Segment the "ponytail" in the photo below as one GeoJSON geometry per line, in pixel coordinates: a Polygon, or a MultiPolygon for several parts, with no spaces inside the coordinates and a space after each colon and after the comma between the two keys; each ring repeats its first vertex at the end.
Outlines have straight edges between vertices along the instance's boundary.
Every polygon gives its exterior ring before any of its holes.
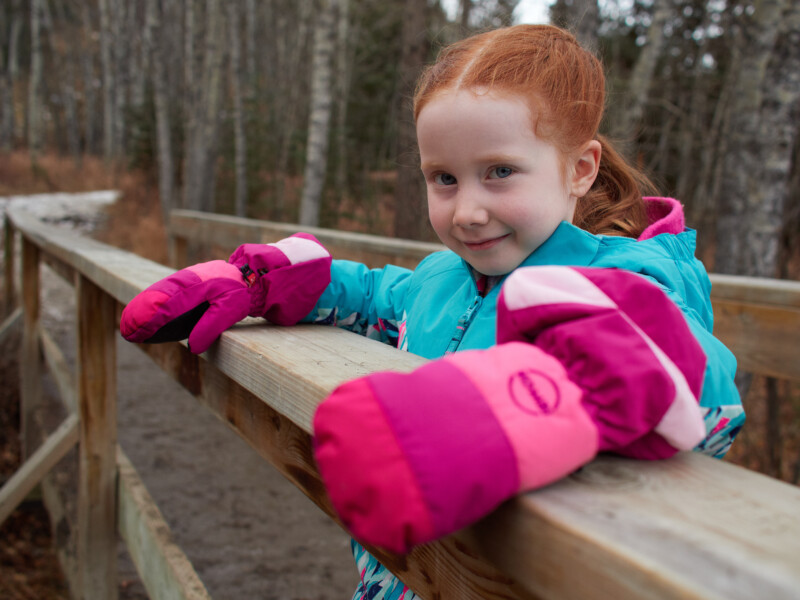
{"type": "Polygon", "coordinates": [[[602,150],[598,176],[588,193],[578,200],[573,222],[576,226],[595,234],[611,235],[638,238],[648,223],[642,196],[655,194],[656,190],[654,185],[645,174],[636,169],[628,163],[605,136],[598,135],[602,150]]]}

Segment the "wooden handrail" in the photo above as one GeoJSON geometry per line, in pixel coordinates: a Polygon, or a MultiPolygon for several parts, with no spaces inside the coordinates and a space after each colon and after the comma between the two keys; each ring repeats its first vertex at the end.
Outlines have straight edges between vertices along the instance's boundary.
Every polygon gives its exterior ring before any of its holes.
{"type": "MultiPolygon", "coordinates": [[[[711,274],[712,289],[711,297],[715,315],[715,333],[736,355],[741,369],[759,374],[800,381],[800,282],[715,274],[711,274]]],[[[318,228],[309,228],[294,224],[276,223],[187,210],[175,210],[171,212],[169,232],[173,254],[173,266],[180,268],[187,265],[185,250],[188,241],[201,242],[206,245],[217,245],[230,250],[245,242],[270,243],[301,230],[314,234],[331,252],[334,257],[360,261],[373,268],[391,264],[413,268],[419,261],[432,252],[444,249],[442,245],[318,228]]]]}
{"type": "MultiPolygon", "coordinates": [[[[685,453],[667,461],[649,462],[602,457],[558,483],[511,500],[481,522],[439,542],[419,548],[405,557],[376,552],[381,560],[424,598],[676,598],[796,598],[800,583],[800,489],[744,469],[697,454],[685,453]]],[[[251,320],[224,333],[220,341],[201,357],[190,354],[183,343],[143,346],[144,350],[329,514],[331,509],[314,466],[310,448],[311,416],[318,402],[342,381],[380,369],[410,370],[424,360],[338,329],[313,326],[282,328],[251,320]]],[[[136,256],[45,225],[23,213],[10,214],[15,228],[44,254],[72,268],[120,303],[128,302],[134,294],[172,271],[136,256]]]]}

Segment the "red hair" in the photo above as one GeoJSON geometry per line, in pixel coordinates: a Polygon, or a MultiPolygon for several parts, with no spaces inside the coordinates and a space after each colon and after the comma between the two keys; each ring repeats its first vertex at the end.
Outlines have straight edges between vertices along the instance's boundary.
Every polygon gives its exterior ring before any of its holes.
{"type": "Polygon", "coordinates": [[[601,62],[591,53],[585,50],[570,33],[556,27],[545,25],[519,25],[475,35],[446,47],[435,62],[424,71],[418,82],[414,100],[415,119],[430,100],[443,91],[462,89],[484,90],[521,96],[526,100],[534,118],[532,125],[535,135],[555,145],[565,159],[592,139],[600,140],[602,151],[598,176],[588,193],[577,201],[574,224],[592,233],[638,237],[647,224],[642,198],[643,192],[654,193],[654,187],[645,175],[630,165],[599,132],[605,101],[605,77],[601,62]]]}

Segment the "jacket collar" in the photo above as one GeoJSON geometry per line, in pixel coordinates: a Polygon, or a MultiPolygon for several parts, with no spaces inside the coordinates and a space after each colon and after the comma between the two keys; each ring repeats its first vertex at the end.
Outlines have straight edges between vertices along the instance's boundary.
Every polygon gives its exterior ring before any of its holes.
{"type": "Polygon", "coordinates": [[[590,233],[575,226],[563,220],[551,236],[524,261],[520,266],[536,266],[545,265],[568,266],[587,266],[592,263],[601,244],[601,237],[590,233]]]}

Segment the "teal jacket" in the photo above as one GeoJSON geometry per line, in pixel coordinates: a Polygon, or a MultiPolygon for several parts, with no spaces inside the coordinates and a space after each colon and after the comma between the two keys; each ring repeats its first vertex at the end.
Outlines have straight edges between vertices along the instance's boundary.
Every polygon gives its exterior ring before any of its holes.
{"type": "MultiPolygon", "coordinates": [[[[395,345],[401,349],[432,359],[460,350],[489,348],[495,344],[496,304],[504,278],[498,278],[485,294],[479,293],[474,273],[467,263],[450,250],[429,255],[412,271],[389,265],[381,269],[369,269],[360,263],[333,260],[331,282],[306,320],[339,326],[395,345]]],[[[661,287],[682,311],[692,331],[708,356],[700,402],[708,435],[695,450],[716,457],[724,456],[744,422],[744,413],[734,382],[736,362],[731,352],[713,336],[713,317],[709,295],[711,286],[706,270],[695,257],[696,233],[688,228],[678,234],[663,234],[641,241],[623,237],[593,235],[563,221],[550,238],[523,262],[522,266],[552,265],[623,269],[642,275],[661,287]]],[[[412,600],[415,596],[359,544],[353,540],[352,547],[362,581],[354,597],[412,600]]]]}
{"type": "MultiPolygon", "coordinates": [[[[395,345],[401,349],[432,359],[460,350],[488,348],[495,344],[496,304],[503,278],[484,296],[480,295],[471,268],[452,251],[442,251],[426,257],[414,271],[389,265],[381,269],[369,269],[361,263],[333,260],[332,281],[318,301],[315,310],[304,320],[333,324],[395,345]]],[[[593,235],[563,221],[549,239],[520,266],[555,265],[622,269],[641,274],[660,286],[683,312],[692,331],[704,349],[708,359],[701,398],[709,436],[697,450],[719,457],[725,454],[744,421],[744,415],[734,381],[736,362],[731,352],[713,336],[713,317],[709,296],[711,285],[704,267],[695,257],[696,233],[689,228],[679,235],[664,234],[642,241],[622,237],[593,235]]]]}

